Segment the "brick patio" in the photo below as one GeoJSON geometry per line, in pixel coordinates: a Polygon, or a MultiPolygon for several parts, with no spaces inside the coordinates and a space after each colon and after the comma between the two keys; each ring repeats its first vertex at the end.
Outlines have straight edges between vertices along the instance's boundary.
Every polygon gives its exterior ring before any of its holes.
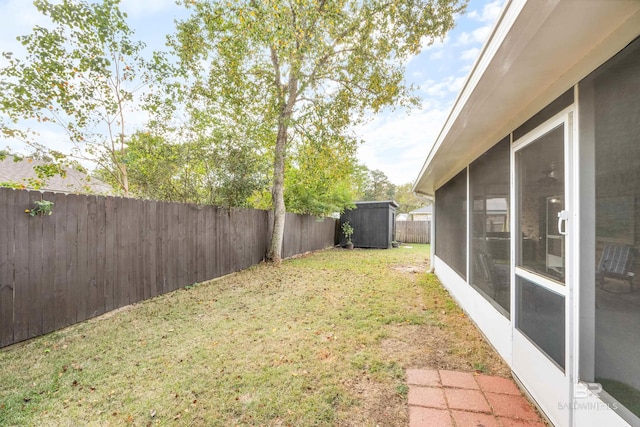
{"type": "Polygon", "coordinates": [[[428,427],[432,426],[443,427],[451,426],[462,427],[543,427],[547,425],[511,379],[465,372],[438,370],[408,369],[407,380],[409,387],[408,397],[410,420],[410,427],[428,427]]]}

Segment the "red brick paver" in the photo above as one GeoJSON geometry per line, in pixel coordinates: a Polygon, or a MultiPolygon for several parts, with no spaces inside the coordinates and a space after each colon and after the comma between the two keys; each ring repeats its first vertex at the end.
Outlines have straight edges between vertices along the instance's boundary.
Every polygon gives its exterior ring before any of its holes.
{"type": "Polygon", "coordinates": [[[511,418],[529,420],[536,420],[540,417],[533,408],[531,404],[521,396],[517,396],[493,393],[486,393],[487,399],[493,408],[496,415],[511,418]]]}
{"type": "Polygon", "coordinates": [[[469,427],[541,427],[547,426],[531,404],[523,395],[511,379],[457,371],[411,369],[407,371],[409,411],[411,427],[438,427],[442,426],[469,427]]]}
{"type": "Polygon", "coordinates": [[[491,409],[484,396],[479,390],[453,389],[445,389],[445,393],[449,408],[468,411],[490,413],[491,409]]]}
{"type": "Polygon", "coordinates": [[[407,369],[407,383],[410,385],[416,385],[430,387],[440,387],[441,385],[440,378],[438,372],[434,370],[414,369],[407,369]]]}
{"type": "Polygon", "coordinates": [[[409,406],[410,420],[410,427],[438,426],[447,427],[454,426],[450,414],[448,410],[437,409],[413,406],[409,406]]]}
{"type": "Polygon", "coordinates": [[[485,392],[490,392],[503,394],[507,394],[519,396],[521,395],[521,392],[512,380],[507,378],[493,376],[481,375],[476,376],[476,380],[485,392]]]}
{"type": "Polygon", "coordinates": [[[444,370],[439,371],[443,387],[449,387],[467,389],[479,389],[478,383],[477,383],[473,373],[467,372],[461,372],[444,370]]]}
{"type": "Polygon", "coordinates": [[[470,412],[466,411],[461,411],[455,410],[451,412],[457,427],[458,426],[463,426],[502,427],[498,421],[493,415],[487,414],[470,412]]]}
{"type": "Polygon", "coordinates": [[[409,405],[433,408],[447,409],[447,403],[445,399],[444,393],[442,388],[422,387],[410,387],[409,390],[408,397],[409,405]]]}
{"type": "Polygon", "coordinates": [[[498,420],[502,423],[502,427],[546,427],[546,424],[544,422],[536,420],[537,421],[529,420],[521,420],[510,418],[498,417],[498,420]]]}

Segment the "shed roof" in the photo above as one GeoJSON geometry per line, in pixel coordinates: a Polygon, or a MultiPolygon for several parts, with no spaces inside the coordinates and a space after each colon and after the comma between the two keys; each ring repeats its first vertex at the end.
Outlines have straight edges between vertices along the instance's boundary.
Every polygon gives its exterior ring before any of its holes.
{"type": "Polygon", "coordinates": [[[436,141],[432,144],[425,162],[412,189],[418,195],[433,196],[434,192],[468,164],[635,39],[640,33],[640,2],[636,0],[595,1],[561,0],[508,0],[499,18],[463,86],[436,141]]]}
{"type": "Polygon", "coordinates": [[[355,204],[357,206],[373,205],[388,206],[390,205],[396,208],[400,206],[399,205],[398,203],[392,200],[386,200],[384,201],[356,201],[355,204]]]}

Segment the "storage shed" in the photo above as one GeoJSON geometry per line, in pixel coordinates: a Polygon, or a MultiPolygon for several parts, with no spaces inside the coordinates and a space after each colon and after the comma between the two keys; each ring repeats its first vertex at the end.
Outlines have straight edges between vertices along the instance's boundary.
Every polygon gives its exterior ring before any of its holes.
{"type": "Polygon", "coordinates": [[[343,223],[348,221],[354,230],[352,237],[352,241],[355,247],[366,248],[391,248],[391,243],[395,238],[395,229],[396,211],[398,204],[392,200],[386,201],[361,201],[355,203],[356,207],[354,209],[345,211],[340,218],[340,244],[344,245],[346,241],[341,228],[343,223]]]}

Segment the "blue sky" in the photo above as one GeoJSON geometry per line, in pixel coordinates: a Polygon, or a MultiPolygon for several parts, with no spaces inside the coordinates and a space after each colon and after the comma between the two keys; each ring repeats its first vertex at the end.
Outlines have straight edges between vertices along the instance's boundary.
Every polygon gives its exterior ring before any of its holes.
{"type": "Polygon", "coordinates": [[[456,26],[442,42],[437,42],[426,48],[407,65],[406,80],[421,87],[417,94],[423,99],[421,109],[414,109],[408,115],[405,111],[387,112],[376,117],[361,130],[364,142],[359,151],[359,159],[370,169],[381,169],[395,185],[410,182],[416,179],[432,145],[441,129],[452,105],[501,11],[505,0],[470,0],[465,14],[457,17],[456,26]]]}
{"type": "MultiPolygon", "coordinates": [[[[405,110],[388,111],[372,118],[367,124],[355,130],[364,142],[360,147],[358,156],[361,162],[371,169],[381,169],[395,185],[411,182],[416,178],[432,143],[436,138],[457,95],[501,11],[504,0],[470,0],[466,13],[456,18],[456,26],[443,40],[427,47],[407,64],[406,80],[421,87],[417,93],[422,99],[422,105],[408,114],[405,110]]],[[[136,31],[136,38],[146,41],[149,49],[163,49],[165,35],[173,32],[175,20],[185,16],[185,11],[175,5],[175,0],[122,0],[121,7],[128,13],[130,26],[136,31]]],[[[20,52],[20,47],[14,37],[27,33],[42,20],[29,0],[0,0],[0,51],[20,52]]],[[[55,145],[64,146],[64,136],[51,130],[41,132],[43,138],[55,145]]],[[[0,149],[10,144],[6,141],[0,141],[0,149]]]]}

